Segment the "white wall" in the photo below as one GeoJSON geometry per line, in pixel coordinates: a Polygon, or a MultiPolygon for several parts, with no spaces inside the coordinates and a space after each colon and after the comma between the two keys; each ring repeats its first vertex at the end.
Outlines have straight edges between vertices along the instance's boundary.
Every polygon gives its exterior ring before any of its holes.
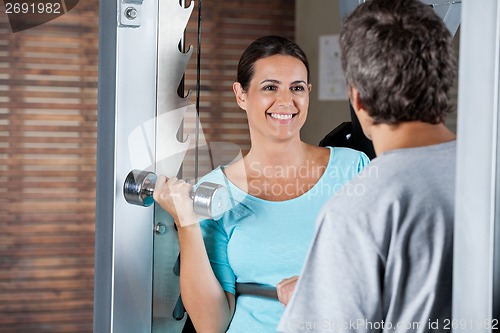
{"type": "Polygon", "coordinates": [[[317,145],[322,138],[341,123],[345,121],[350,121],[348,101],[318,101],[318,89],[319,35],[338,34],[340,30],[340,18],[338,0],[296,0],[296,22],[295,31],[296,41],[306,53],[309,59],[310,65],[311,82],[313,86],[310,98],[310,103],[308,119],[301,132],[302,139],[307,142],[317,145]]]}

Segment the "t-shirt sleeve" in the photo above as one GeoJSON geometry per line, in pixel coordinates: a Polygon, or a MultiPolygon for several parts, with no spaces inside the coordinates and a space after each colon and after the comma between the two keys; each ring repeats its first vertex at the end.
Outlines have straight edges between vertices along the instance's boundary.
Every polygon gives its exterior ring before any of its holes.
{"type": "Polygon", "coordinates": [[[360,153],[360,158],[358,164],[358,169],[357,171],[359,172],[366,166],[370,163],[370,159],[369,158],[365,153],[361,152],[360,153]]]}
{"type": "Polygon", "coordinates": [[[318,226],[296,289],[287,307],[277,330],[288,333],[308,331],[357,332],[369,332],[365,325],[367,321],[379,325],[382,319],[381,306],[383,275],[383,260],[370,236],[354,223],[355,215],[347,216],[324,208],[318,218],[318,226]]]}
{"type": "Polygon", "coordinates": [[[235,294],[235,276],[233,271],[229,264],[227,248],[229,238],[222,224],[222,220],[202,220],[200,224],[207,254],[212,268],[216,277],[221,285],[224,291],[235,294]]]}

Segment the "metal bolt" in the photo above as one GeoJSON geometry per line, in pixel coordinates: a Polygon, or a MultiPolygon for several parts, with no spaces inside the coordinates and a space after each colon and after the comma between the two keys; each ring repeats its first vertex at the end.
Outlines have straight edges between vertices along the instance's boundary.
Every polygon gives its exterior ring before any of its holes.
{"type": "Polygon", "coordinates": [[[158,223],[154,226],[154,230],[157,235],[161,235],[165,234],[165,233],[167,229],[166,225],[162,223],[158,223]]]}
{"type": "Polygon", "coordinates": [[[137,9],[133,7],[129,7],[125,9],[125,15],[127,19],[132,20],[136,19],[138,14],[137,9]]]}

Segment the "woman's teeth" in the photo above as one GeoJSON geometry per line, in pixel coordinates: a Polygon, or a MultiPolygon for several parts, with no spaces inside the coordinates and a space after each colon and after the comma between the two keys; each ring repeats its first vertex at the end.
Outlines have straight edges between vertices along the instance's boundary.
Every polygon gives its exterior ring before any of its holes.
{"type": "Polygon", "coordinates": [[[270,114],[271,117],[275,119],[282,120],[287,120],[292,118],[294,116],[291,114],[275,114],[274,113],[270,114]]]}

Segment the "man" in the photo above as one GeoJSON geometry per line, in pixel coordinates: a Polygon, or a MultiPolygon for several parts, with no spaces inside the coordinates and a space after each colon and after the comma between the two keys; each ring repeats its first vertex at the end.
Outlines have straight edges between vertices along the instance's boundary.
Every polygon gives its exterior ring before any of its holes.
{"type": "Polygon", "coordinates": [[[366,136],[373,141],[377,158],[325,205],[320,213],[315,237],[296,289],[281,321],[279,329],[284,332],[316,331],[323,332],[418,332],[443,331],[451,319],[452,255],[452,237],[454,214],[455,157],[456,153],[455,135],[446,128],[443,122],[451,107],[447,98],[454,79],[455,61],[451,45],[452,38],[444,24],[431,7],[416,0],[372,0],[360,5],[347,19],[340,35],[342,62],[348,85],[349,97],[366,136]]]}

